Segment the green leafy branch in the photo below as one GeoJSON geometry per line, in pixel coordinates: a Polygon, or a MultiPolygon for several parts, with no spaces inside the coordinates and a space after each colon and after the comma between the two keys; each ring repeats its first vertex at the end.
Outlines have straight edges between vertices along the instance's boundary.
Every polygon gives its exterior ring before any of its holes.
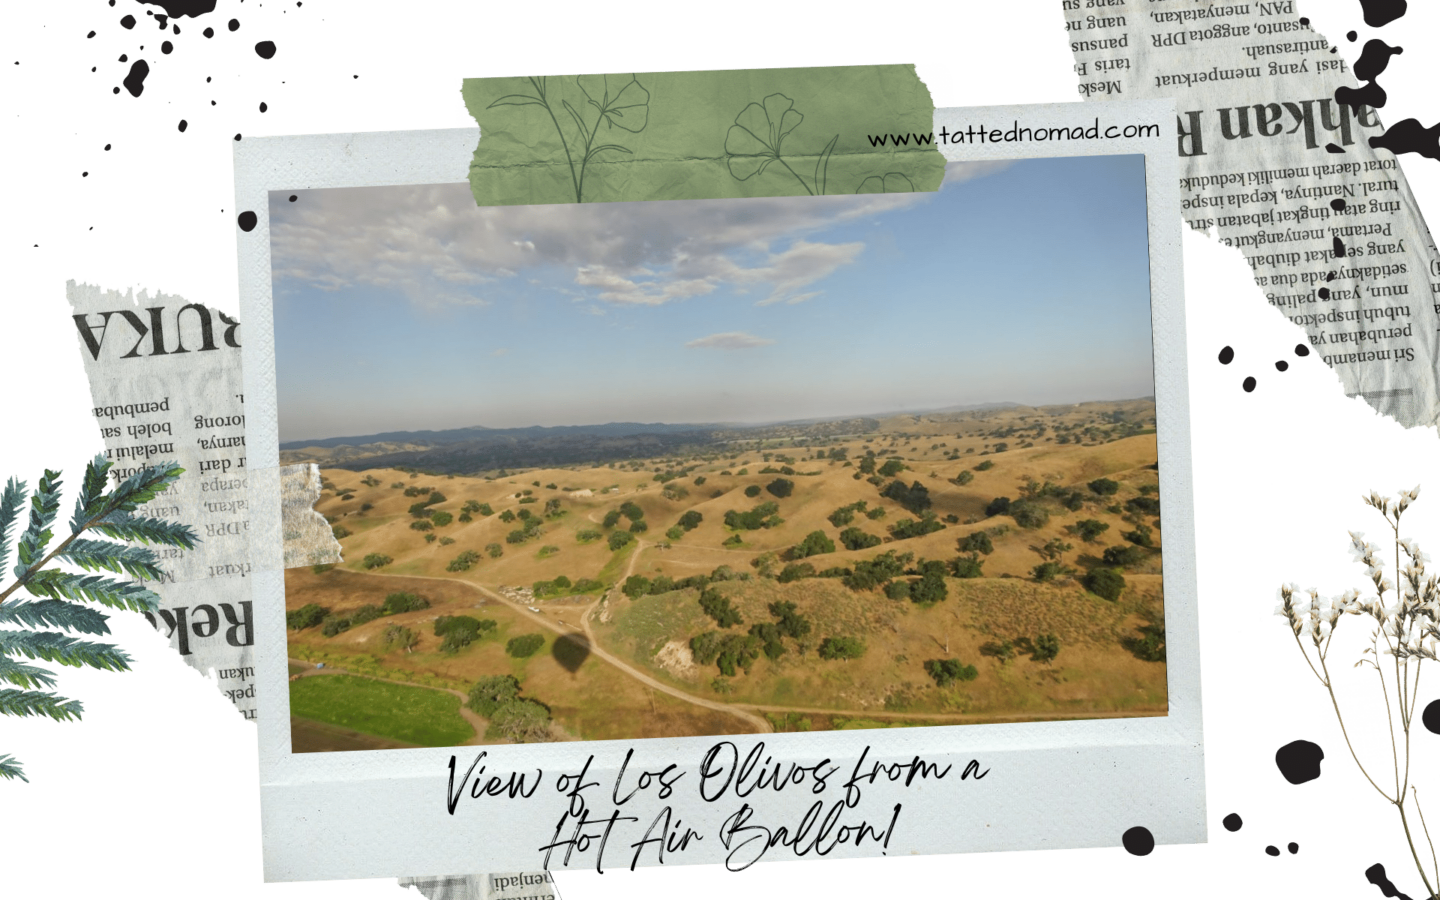
{"type": "MultiPolygon", "coordinates": [[[[81,718],[83,704],[40,689],[55,687],[55,675],[45,668],[18,661],[17,657],[65,665],[115,671],[129,670],[130,658],[114,645],[72,637],[61,631],[92,635],[109,634],[108,617],[82,602],[145,613],[157,610],[159,597],[138,582],[116,580],[99,574],[83,575],[50,566],[52,562],[66,562],[88,572],[109,572],[143,580],[157,580],[163,575],[150,544],[193,548],[198,539],[190,527],[134,514],[139,506],[150,501],[176,481],[184,470],[173,463],[141,468],[110,491],[105,491],[110,464],[101,454],[88,463],[66,537],[49,550],[60,505],[60,472],[46,470],[27,502],[27,485],[11,477],[0,497],[0,568],[10,553],[12,529],[23,518],[26,524],[15,545],[14,582],[0,592],[0,627],[0,650],[0,682],[15,686],[0,689],[0,716],[47,716],[59,722],[81,718]],[[88,532],[147,545],[138,547],[81,536],[88,532]],[[37,599],[11,598],[20,589],[37,599]]],[[[21,764],[10,754],[0,754],[0,778],[26,780],[21,764]]]]}
{"type": "Polygon", "coordinates": [[[617,89],[612,93],[610,75],[577,76],[574,81],[588,105],[597,112],[593,123],[588,122],[568,99],[559,96],[558,104],[578,130],[579,136],[573,150],[556,110],[556,91],[552,91],[547,77],[526,78],[535,94],[518,93],[502,96],[488,105],[487,110],[502,106],[541,106],[550,117],[565,153],[576,203],[583,202],[584,183],[588,163],[603,152],[610,151],[633,155],[630,149],[615,143],[596,144],[602,122],[608,131],[617,127],[632,134],[642,132],[648,123],[650,92],[632,75],[617,77],[617,89]]]}

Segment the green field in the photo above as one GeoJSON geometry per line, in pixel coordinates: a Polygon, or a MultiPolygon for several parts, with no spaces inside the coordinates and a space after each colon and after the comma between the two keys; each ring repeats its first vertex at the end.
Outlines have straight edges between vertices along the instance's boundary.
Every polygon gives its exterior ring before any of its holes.
{"type": "Polygon", "coordinates": [[[291,715],[421,746],[451,746],[460,744],[474,737],[474,730],[458,713],[460,701],[452,695],[431,689],[400,685],[347,675],[328,675],[300,678],[290,684],[291,715]]]}

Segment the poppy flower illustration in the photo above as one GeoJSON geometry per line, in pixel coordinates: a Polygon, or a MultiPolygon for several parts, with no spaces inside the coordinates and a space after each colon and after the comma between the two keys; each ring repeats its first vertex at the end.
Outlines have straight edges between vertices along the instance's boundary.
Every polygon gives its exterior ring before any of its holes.
{"type": "Polygon", "coordinates": [[[803,122],[805,116],[796,110],[792,99],[776,92],[764,98],[763,104],[752,102],[743,109],[727,133],[724,147],[727,154],[727,164],[733,177],[742,182],[762,173],[773,162],[783,162],[780,157],[784,138],[803,122]]]}
{"type": "Polygon", "coordinates": [[[589,104],[598,110],[608,126],[617,127],[636,134],[647,126],[650,94],[632,74],[627,76],[593,75],[578,76],[576,82],[589,104]],[[618,89],[612,91],[611,78],[615,78],[618,89]]]}
{"type": "Polygon", "coordinates": [[[881,176],[871,176],[863,180],[855,193],[893,193],[914,192],[915,188],[912,181],[903,173],[891,172],[881,176]]]}

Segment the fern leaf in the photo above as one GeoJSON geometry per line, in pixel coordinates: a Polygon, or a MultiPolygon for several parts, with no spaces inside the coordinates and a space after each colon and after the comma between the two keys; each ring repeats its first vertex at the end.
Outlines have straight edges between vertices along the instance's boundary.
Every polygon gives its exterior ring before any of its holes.
{"type": "Polygon", "coordinates": [[[135,516],[127,511],[115,511],[90,524],[91,529],[112,538],[149,544],[153,543],[192,549],[199,540],[190,527],[156,518],[135,516]]]}
{"type": "Polygon", "coordinates": [[[141,469],[119,484],[110,494],[106,495],[104,509],[111,511],[117,510],[132,512],[139,506],[153,499],[175,481],[185,470],[176,463],[171,462],[153,466],[147,466],[141,469]]]}
{"type": "Polygon", "coordinates": [[[8,481],[2,497],[0,497],[0,566],[2,568],[9,553],[12,527],[26,498],[26,484],[12,477],[8,481]]]}
{"type": "Polygon", "coordinates": [[[80,532],[88,522],[103,511],[104,491],[107,473],[113,464],[102,454],[98,454],[87,466],[81,489],[76,501],[75,511],[69,523],[72,532],[80,532]]]}
{"type": "Polygon", "coordinates": [[[0,631],[0,655],[12,656],[20,654],[32,659],[37,658],[73,667],[89,667],[111,671],[125,671],[129,669],[130,657],[113,645],[80,640],[56,632],[0,631]]]}
{"type": "Polygon", "coordinates": [[[0,680],[14,684],[22,688],[53,687],[57,684],[54,677],[48,670],[16,661],[0,656],[0,680]]]}
{"type": "Polygon", "coordinates": [[[8,780],[17,778],[28,783],[28,778],[23,774],[23,770],[21,766],[13,756],[6,754],[0,754],[0,776],[8,780]]]}
{"type": "Polygon", "coordinates": [[[16,577],[24,581],[29,571],[43,558],[46,547],[53,536],[50,528],[58,511],[61,485],[58,472],[46,470],[31,498],[29,522],[17,545],[17,565],[14,570],[16,577]]]}
{"type": "Polygon", "coordinates": [[[138,612],[154,612],[158,607],[159,597],[151,591],[136,583],[121,582],[98,575],[83,576],[55,569],[47,569],[34,573],[25,584],[25,589],[35,596],[74,600],[84,600],[119,609],[127,609],[138,612]]]}
{"type": "Polygon", "coordinates": [[[117,573],[128,574],[136,578],[155,581],[162,577],[163,573],[154,563],[154,552],[144,547],[129,547],[104,541],[76,538],[55,558],[67,560],[84,569],[94,571],[102,569],[117,573]]]}
{"type": "Polygon", "coordinates": [[[57,721],[79,720],[83,712],[83,706],[79,701],[64,698],[52,693],[9,689],[0,689],[0,715],[23,716],[47,716],[57,721]]]}
{"type": "Polygon", "coordinates": [[[99,611],[63,600],[49,599],[36,601],[20,601],[12,600],[0,606],[0,623],[13,623],[33,628],[60,628],[77,632],[100,635],[110,633],[107,616],[99,611]]]}

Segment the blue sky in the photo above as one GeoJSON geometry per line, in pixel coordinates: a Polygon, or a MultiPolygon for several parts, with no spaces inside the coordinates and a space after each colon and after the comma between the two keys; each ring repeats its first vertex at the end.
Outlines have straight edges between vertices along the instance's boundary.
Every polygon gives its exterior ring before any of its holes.
{"type": "Polygon", "coordinates": [[[476,208],[465,184],[322,190],[272,195],[270,206],[281,441],[422,429],[641,422],[756,422],[918,410],[994,401],[1040,404],[1130,398],[1153,394],[1143,156],[1110,156],[951,164],[941,191],[929,194],[476,208]]]}

